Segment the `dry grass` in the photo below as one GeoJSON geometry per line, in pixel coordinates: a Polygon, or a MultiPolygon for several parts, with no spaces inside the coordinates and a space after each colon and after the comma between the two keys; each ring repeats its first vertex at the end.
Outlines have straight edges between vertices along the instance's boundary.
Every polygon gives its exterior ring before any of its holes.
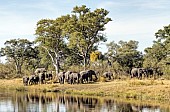
{"type": "Polygon", "coordinates": [[[53,84],[34,85],[28,86],[23,86],[22,81],[22,79],[15,79],[11,80],[0,80],[0,89],[4,89],[22,91],[29,91],[34,92],[32,91],[39,92],[37,91],[50,92],[63,92],[69,94],[89,95],[98,96],[111,96],[117,98],[132,99],[151,100],[156,100],[163,101],[168,100],[169,102],[170,96],[170,81],[168,80],[139,80],[135,79],[129,80],[116,80],[108,82],[99,82],[88,84],[76,84],[72,85],[68,84],[61,85],[57,83],[53,84]]]}

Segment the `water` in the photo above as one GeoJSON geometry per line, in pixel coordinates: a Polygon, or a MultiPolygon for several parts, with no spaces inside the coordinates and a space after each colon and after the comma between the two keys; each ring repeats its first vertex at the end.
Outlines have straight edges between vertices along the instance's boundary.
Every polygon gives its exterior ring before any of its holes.
{"type": "Polygon", "coordinates": [[[98,97],[77,96],[73,96],[69,95],[52,93],[30,93],[24,92],[26,93],[7,91],[9,92],[0,92],[0,112],[170,112],[170,110],[169,106],[165,106],[153,105],[145,104],[145,102],[137,103],[139,102],[133,103],[129,103],[119,100],[115,100],[111,98],[107,98],[103,97],[102,98],[98,97]]]}

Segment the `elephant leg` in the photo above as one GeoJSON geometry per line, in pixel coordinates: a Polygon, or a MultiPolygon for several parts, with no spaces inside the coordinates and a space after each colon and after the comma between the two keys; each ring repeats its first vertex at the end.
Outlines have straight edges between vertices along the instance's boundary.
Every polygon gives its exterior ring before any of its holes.
{"type": "Polygon", "coordinates": [[[88,77],[86,77],[86,81],[88,84],[88,77]]]}
{"type": "Polygon", "coordinates": [[[139,73],[138,78],[138,79],[142,80],[142,73],[139,73]]]}
{"type": "Polygon", "coordinates": [[[92,81],[92,75],[90,75],[90,81],[92,81]]]}
{"type": "Polygon", "coordinates": [[[63,77],[63,85],[65,81],[65,80],[63,77]]]}
{"type": "Polygon", "coordinates": [[[82,84],[83,84],[83,78],[80,79],[82,84]]]}
{"type": "Polygon", "coordinates": [[[109,74],[109,80],[111,80],[111,76],[109,74]]]}
{"type": "Polygon", "coordinates": [[[73,84],[73,78],[70,78],[70,84],[73,84]]]}
{"type": "Polygon", "coordinates": [[[77,77],[78,83],[79,84],[80,83],[80,79],[78,78],[77,77]]]}
{"type": "Polygon", "coordinates": [[[61,78],[59,78],[59,82],[61,85],[62,81],[61,78]]]}

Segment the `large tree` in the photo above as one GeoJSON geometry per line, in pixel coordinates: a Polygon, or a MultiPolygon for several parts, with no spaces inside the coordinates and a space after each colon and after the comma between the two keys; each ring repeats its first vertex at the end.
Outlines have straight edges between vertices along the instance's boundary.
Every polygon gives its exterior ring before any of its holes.
{"type": "Polygon", "coordinates": [[[50,56],[52,64],[53,64],[56,70],[56,74],[60,73],[59,72],[61,59],[61,54],[62,56],[65,48],[66,48],[66,44],[64,40],[65,39],[63,35],[62,37],[63,30],[62,27],[65,22],[69,19],[69,15],[65,16],[63,16],[58,18],[54,20],[50,19],[43,19],[39,21],[38,20],[36,31],[37,39],[36,37],[36,42],[40,43],[39,44],[39,47],[43,48],[48,54],[50,56]]]}
{"type": "Polygon", "coordinates": [[[78,49],[77,53],[83,58],[84,68],[85,69],[86,69],[87,61],[92,50],[98,46],[100,41],[106,41],[105,34],[104,36],[103,31],[105,30],[105,26],[110,20],[111,22],[111,18],[108,18],[107,16],[109,12],[107,10],[103,9],[97,9],[93,11],[92,11],[84,5],[83,5],[79,7],[78,6],[74,7],[72,13],[71,18],[65,23],[64,27],[65,31],[64,33],[69,36],[69,45],[71,48],[76,46],[78,49]]]}
{"type": "Polygon", "coordinates": [[[35,58],[36,56],[36,54],[33,47],[33,43],[26,39],[12,39],[8,41],[7,41],[4,43],[5,47],[3,48],[1,48],[1,53],[0,51],[1,56],[6,56],[8,60],[9,59],[11,61],[13,61],[16,67],[16,72],[17,74],[21,74],[21,68],[23,64],[27,59],[28,62],[31,58],[35,58]]]}

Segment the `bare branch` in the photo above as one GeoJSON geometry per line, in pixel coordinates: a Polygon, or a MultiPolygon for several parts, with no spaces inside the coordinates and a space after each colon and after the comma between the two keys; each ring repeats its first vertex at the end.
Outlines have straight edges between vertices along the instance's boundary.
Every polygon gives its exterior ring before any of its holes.
{"type": "Polygon", "coordinates": [[[48,49],[44,46],[42,46],[47,52],[50,57],[51,57],[52,63],[55,63],[53,56],[51,54],[48,49]]]}

